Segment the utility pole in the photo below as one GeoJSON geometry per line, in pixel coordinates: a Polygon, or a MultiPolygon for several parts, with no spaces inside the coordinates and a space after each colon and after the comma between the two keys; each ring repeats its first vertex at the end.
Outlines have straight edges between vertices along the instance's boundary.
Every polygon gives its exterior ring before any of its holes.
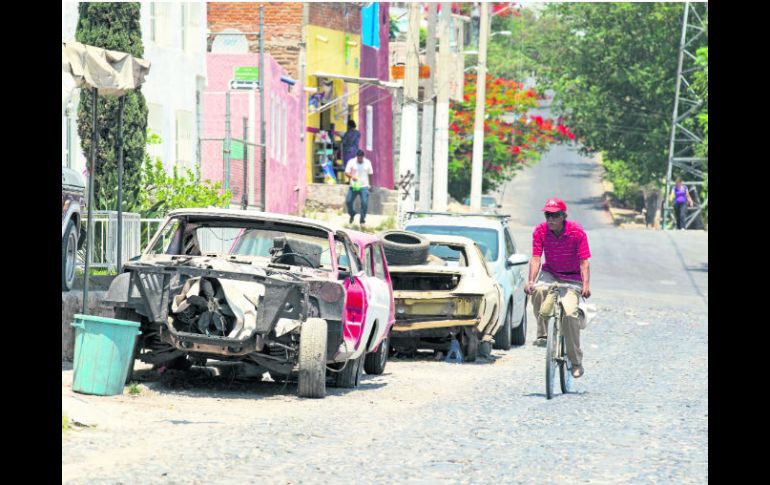
{"type": "Polygon", "coordinates": [[[678,57],[675,97],[672,118],[667,171],[661,229],[669,229],[673,223],[669,198],[672,188],[673,168],[683,176],[691,178],[683,183],[693,192],[693,198],[698,207],[694,212],[685,218],[684,224],[687,229],[694,223],[704,209],[708,207],[708,198],[701,201],[697,191],[698,186],[702,187],[707,177],[708,158],[696,156],[695,147],[702,142],[702,138],[686,127],[685,120],[695,117],[703,103],[691,87],[691,78],[688,82],[687,75],[691,75],[696,70],[693,44],[698,38],[707,33],[707,26],[705,21],[708,5],[686,2],[684,6],[682,27],[678,57]]]}
{"type": "Polygon", "coordinates": [[[421,210],[430,210],[433,155],[433,145],[435,133],[434,125],[435,103],[433,99],[436,77],[436,35],[437,3],[430,3],[428,7],[428,23],[426,49],[426,59],[430,72],[430,76],[425,84],[424,92],[422,137],[422,143],[419,180],[420,194],[419,206],[421,210]]]}
{"type": "Polygon", "coordinates": [[[266,204],[266,166],[267,162],[266,147],[265,93],[264,53],[264,4],[259,7],[260,28],[259,32],[259,80],[260,102],[260,136],[261,152],[260,175],[260,187],[261,211],[267,211],[266,204]]]}
{"type": "Polygon", "coordinates": [[[488,3],[481,2],[480,11],[479,54],[477,68],[476,102],[474,128],[474,135],[472,165],[470,200],[472,210],[480,210],[481,206],[482,177],[483,159],[484,137],[485,97],[487,43],[489,35],[489,26],[488,3]]]}
{"type": "Polygon", "coordinates": [[[403,195],[399,202],[399,224],[403,225],[405,212],[414,209],[414,196],[412,180],[416,175],[418,119],[417,102],[418,95],[419,41],[420,3],[412,2],[409,8],[409,28],[407,34],[407,53],[404,84],[404,99],[401,130],[401,143],[399,167],[399,185],[403,191],[403,195]]]}
{"type": "Polygon", "coordinates": [[[434,211],[443,211],[447,210],[448,190],[448,149],[449,135],[448,131],[449,119],[449,35],[449,22],[451,11],[450,3],[442,1],[439,19],[439,53],[437,69],[437,81],[438,89],[437,93],[435,127],[433,196],[432,207],[434,211]]]}

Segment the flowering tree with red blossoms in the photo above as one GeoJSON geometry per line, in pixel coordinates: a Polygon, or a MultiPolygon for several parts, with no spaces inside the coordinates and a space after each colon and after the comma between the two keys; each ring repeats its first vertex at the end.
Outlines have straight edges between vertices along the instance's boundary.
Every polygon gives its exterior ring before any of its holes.
{"type": "MultiPolygon", "coordinates": [[[[539,160],[541,154],[553,144],[574,140],[575,136],[560,120],[544,119],[539,116],[526,116],[527,110],[537,107],[538,96],[533,89],[524,89],[521,82],[488,76],[486,82],[486,104],[485,108],[482,192],[494,191],[503,183],[513,178],[517,170],[539,160]]],[[[476,100],[476,75],[466,74],[463,102],[452,102],[450,107],[449,142],[449,194],[457,200],[462,200],[470,194],[474,120],[476,100]]]]}

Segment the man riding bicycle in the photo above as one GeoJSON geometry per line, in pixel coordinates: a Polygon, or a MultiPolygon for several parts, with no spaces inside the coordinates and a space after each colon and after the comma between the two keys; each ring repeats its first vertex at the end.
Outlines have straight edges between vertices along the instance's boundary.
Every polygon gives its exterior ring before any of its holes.
{"type": "Polygon", "coordinates": [[[547,285],[558,282],[573,285],[576,289],[560,289],[561,302],[564,308],[564,333],[568,357],[573,364],[572,373],[573,377],[578,378],[583,375],[582,359],[583,355],[579,341],[580,330],[586,327],[585,312],[578,308],[580,297],[589,298],[591,294],[589,287],[590,272],[589,265],[590,252],[586,233],[578,223],[567,220],[567,206],[560,198],[550,198],[543,209],[547,221],[540,224],[533,230],[533,248],[528,281],[523,291],[532,296],[533,309],[537,318],[537,339],[533,345],[546,346],[547,338],[546,320],[538,314],[548,290],[541,285],[535,289],[535,282],[547,285]],[[541,270],[541,255],[546,254],[546,261],[541,270]]]}

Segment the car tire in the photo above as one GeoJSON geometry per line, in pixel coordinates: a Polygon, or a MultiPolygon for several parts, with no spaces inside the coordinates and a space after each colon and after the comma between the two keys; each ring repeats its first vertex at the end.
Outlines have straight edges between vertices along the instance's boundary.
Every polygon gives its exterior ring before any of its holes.
{"type": "Polygon", "coordinates": [[[75,278],[75,270],[77,258],[78,238],[78,233],[75,227],[74,221],[70,220],[67,224],[62,241],[62,291],[68,291],[72,288],[75,278]]]}
{"type": "Polygon", "coordinates": [[[378,236],[382,241],[382,243],[388,265],[416,265],[423,264],[427,261],[429,246],[429,241],[423,235],[409,231],[393,230],[381,232],[378,236]]]}
{"type": "Polygon", "coordinates": [[[326,378],[327,338],[328,329],[326,320],[318,318],[308,318],[302,326],[300,335],[299,358],[298,393],[300,397],[315,398],[325,398],[326,378]]]}
{"type": "MultiPolygon", "coordinates": [[[[143,342],[142,338],[142,334],[137,335],[133,351],[132,357],[129,364],[125,382],[127,384],[134,379],[134,375],[135,363],[140,354],[143,342]]],[[[114,311],[116,319],[139,322],[141,326],[142,317],[136,312],[133,309],[121,307],[116,307],[114,311]]]]}
{"type": "Polygon", "coordinates": [[[365,354],[363,354],[357,358],[348,360],[341,371],[335,373],[335,387],[344,388],[354,388],[358,387],[363,369],[363,365],[365,357],[365,354]]]}
{"type": "Polygon", "coordinates": [[[518,346],[524,345],[526,340],[527,320],[527,306],[528,298],[525,298],[524,309],[520,324],[518,327],[511,329],[512,336],[511,340],[513,345],[518,346]]]}
{"type": "Polygon", "coordinates": [[[477,360],[479,347],[479,340],[474,330],[463,331],[461,338],[461,346],[463,354],[463,359],[468,362],[473,362],[477,360]]]}
{"type": "Polygon", "coordinates": [[[368,375],[380,375],[383,373],[388,360],[390,343],[390,339],[387,335],[380,344],[377,351],[367,354],[366,355],[364,363],[364,369],[368,375]]]}
{"type": "Polygon", "coordinates": [[[509,304],[505,315],[504,322],[495,334],[495,340],[494,349],[509,350],[511,347],[511,331],[512,309],[512,304],[509,304]]]}

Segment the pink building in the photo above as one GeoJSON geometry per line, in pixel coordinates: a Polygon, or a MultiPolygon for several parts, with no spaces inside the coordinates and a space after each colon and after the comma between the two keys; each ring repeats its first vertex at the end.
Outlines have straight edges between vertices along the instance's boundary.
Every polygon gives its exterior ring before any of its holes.
{"type": "MultiPolygon", "coordinates": [[[[301,79],[292,86],[281,81],[282,76],[288,77],[288,73],[266,52],[264,62],[265,66],[266,170],[266,211],[297,215],[304,204],[306,195],[305,146],[302,136],[305,129],[304,95],[301,79]]],[[[204,93],[202,129],[203,135],[201,173],[203,179],[223,182],[225,177],[223,150],[226,126],[226,95],[236,67],[255,67],[259,65],[259,54],[229,54],[207,53],[208,87],[204,93]]],[[[246,167],[243,158],[232,152],[229,173],[229,186],[233,194],[231,205],[240,207],[245,192],[249,207],[259,206],[261,199],[260,159],[261,151],[259,147],[248,147],[246,167]]],[[[245,125],[249,142],[260,143],[260,91],[230,90],[230,132],[233,139],[243,139],[245,125]]]]}

